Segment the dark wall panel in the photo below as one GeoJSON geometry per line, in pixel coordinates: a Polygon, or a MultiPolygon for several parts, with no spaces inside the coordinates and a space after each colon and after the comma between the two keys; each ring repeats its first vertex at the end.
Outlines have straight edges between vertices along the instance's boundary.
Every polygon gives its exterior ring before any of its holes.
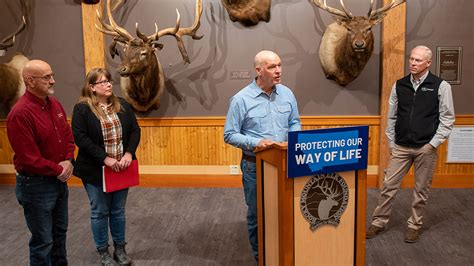
{"type": "MultiPolygon", "coordinates": [[[[253,63],[254,54],[263,49],[274,50],[281,55],[283,62],[283,83],[292,88],[297,96],[301,113],[307,115],[338,115],[349,114],[374,115],[378,113],[378,88],[379,48],[377,42],[375,52],[364,73],[355,81],[346,88],[342,88],[333,82],[325,79],[319,64],[318,53],[319,43],[325,26],[332,22],[332,18],[325,12],[318,12],[309,1],[272,1],[271,22],[261,23],[254,27],[246,28],[237,23],[232,23],[218,0],[204,1],[204,11],[201,21],[202,25],[199,32],[206,35],[201,41],[186,40],[186,45],[192,61],[190,65],[184,65],[173,37],[167,36],[161,38],[165,48],[157,53],[167,79],[167,90],[163,96],[161,109],[151,112],[150,116],[202,116],[225,115],[228,107],[228,99],[254,78],[253,63]],[[231,79],[232,73],[241,71],[250,73],[251,78],[241,79],[231,79]]],[[[182,26],[189,26],[193,17],[194,0],[181,0],[179,1],[137,1],[128,3],[132,8],[117,15],[118,20],[133,34],[134,24],[138,22],[142,31],[149,34],[154,30],[153,21],[157,22],[160,29],[173,26],[176,19],[175,8],[179,9],[182,15],[182,26]]],[[[366,14],[369,5],[358,5],[362,0],[346,4],[355,14],[366,14]]],[[[379,27],[375,27],[377,41],[379,40],[379,27]]],[[[119,60],[109,61],[111,66],[116,65],[119,60]]],[[[339,5],[336,1],[330,4],[339,5]]]]}
{"type": "MultiPolygon", "coordinates": [[[[318,54],[319,44],[325,26],[333,21],[328,13],[317,10],[309,1],[272,1],[272,20],[247,29],[237,23],[232,23],[218,0],[204,1],[204,10],[199,33],[206,35],[201,41],[193,41],[185,36],[185,41],[191,60],[191,65],[184,65],[173,37],[165,36],[161,40],[165,47],[157,53],[162,64],[167,81],[167,89],[163,95],[160,109],[152,112],[147,116],[220,116],[226,114],[229,98],[249,82],[254,75],[253,66],[254,54],[263,49],[274,50],[281,55],[284,67],[283,82],[294,90],[299,103],[300,112],[305,115],[342,115],[347,114],[378,115],[379,31],[379,25],[374,30],[376,37],[375,52],[361,76],[344,89],[331,81],[326,80],[319,64],[318,54]],[[239,79],[232,79],[231,74],[237,72],[249,72],[251,78],[239,79]]],[[[23,50],[31,58],[42,58],[50,62],[57,76],[56,95],[64,104],[69,114],[78,97],[83,80],[83,57],[80,14],[80,6],[71,1],[50,1],[37,1],[34,8],[33,26],[28,29],[27,34],[23,33],[20,39],[28,39],[18,43],[9,53],[15,50],[23,50]]],[[[138,1],[128,0],[126,9],[121,9],[115,14],[116,20],[134,35],[134,26],[137,21],[142,31],[150,35],[154,30],[153,22],[157,22],[160,29],[173,26],[176,19],[175,8],[179,9],[182,16],[181,25],[189,26],[194,15],[194,0],[159,1],[145,0],[138,1]]],[[[368,9],[368,1],[354,0],[347,3],[348,8],[355,14],[365,14],[368,9]]],[[[109,66],[113,73],[120,59],[108,57],[109,66]]],[[[338,1],[328,1],[329,5],[338,6],[338,1]]],[[[113,89],[120,95],[119,85],[113,89]]],[[[2,15],[2,21],[8,19],[2,15]]],[[[9,24],[13,20],[8,18],[9,24]]]]}
{"type": "MultiPolygon", "coordinates": [[[[461,85],[452,85],[453,94],[453,98],[456,114],[474,114],[474,106],[472,102],[474,98],[474,65],[473,61],[474,55],[474,18],[472,12],[474,9],[474,1],[470,0],[452,0],[448,1],[436,0],[427,0],[423,1],[407,1],[407,38],[406,50],[408,58],[411,49],[418,45],[425,45],[431,48],[433,52],[433,62],[431,66],[432,73],[436,73],[436,50],[438,46],[462,46],[463,51],[461,81],[461,85]]],[[[408,73],[407,65],[406,67],[406,73],[408,73]]]]}
{"type": "MultiPolygon", "coordinates": [[[[183,63],[174,39],[167,35],[160,40],[165,48],[157,54],[164,68],[167,87],[163,95],[161,108],[146,115],[151,117],[200,116],[221,116],[226,114],[229,98],[249,82],[254,75],[252,58],[259,50],[268,49],[278,52],[283,60],[283,83],[292,88],[296,95],[302,115],[379,115],[379,96],[380,26],[374,27],[375,47],[373,55],[365,69],[357,79],[344,88],[325,78],[320,66],[318,55],[319,43],[325,27],[333,21],[327,12],[319,11],[309,1],[293,0],[273,0],[270,23],[261,23],[249,29],[230,21],[219,0],[204,0],[204,9],[199,34],[206,34],[202,40],[196,42],[185,36],[185,43],[192,63],[187,66],[183,63]],[[251,78],[233,79],[232,73],[250,73],[251,78]]],[[[64,104],[69,116],[79,96],[84,77],[84,63],[81,17],[81,8],[75,0],[34,0],[32,23],[18,38],[16,43],[0,61],[4,62],[16,51],[22,51],[30,58],[41,58],[51,63],[56,76],[56,95],[64,104]]],[[[469,102],[473,97],[473,90],[468,88],[473,81],[473,66],[468,58],[473,58],[473,17],[468,12],[473,9],[474,2],[468,0],[432,1],[409,1],[407,25],[407,54],[413,46],[424,43],[436,50],[436,46],[463,46],[464,52],[462,84],[453,86],[457,114],[474,114],[473,106],[469,102]]],[[[134,35],[134,26],[137,21],[142,31],[148,34],[153,33],[155,21],[160,29],[173,26],[176,19],[175,8],[180,9],[183,26],[189,26],[194,15],[194,0],[126,0],[126,8],[120,8],[115,14],[116,20],[134,35]]],[[[18,15],[12,15],[18,4],[14,1],[0,0],[0,38],[15,29],[19,20],[18,15]]],[[[346,5],[356,15],[366,15],[369,4],[368,0],[347,0],[346,5]]],[[[119,79],[115,71],[120,59],[107,57],[109,67],[118,81],[119,79]]],[[[339,7],[338,0],[327,0],[328,5],[339,7]]],[[[121,95],[118,83],[114,88],[116,94],[121,95]]]]}

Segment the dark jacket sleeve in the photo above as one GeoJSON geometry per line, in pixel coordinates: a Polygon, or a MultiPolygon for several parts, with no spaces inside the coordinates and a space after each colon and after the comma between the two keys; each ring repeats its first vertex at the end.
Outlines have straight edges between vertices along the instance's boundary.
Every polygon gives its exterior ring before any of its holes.
{"type": "MultiPolygon", "coordinates": [[[[79,103],[74,106],[72,120],[72,130],[74,137],[75,142],[78,147],[80,152],[84,152],[91,158],[101,165],[107,156],[107,155],[103,147],[97,144],[93,141],[92,136],[97,137],[97,133],[93,126],[91,126],[93,119],[96,119],[94,115],[87,104],[83,103],[79,103]]],[[[99,138],[103,138],[100,135],[99,138]]]]}

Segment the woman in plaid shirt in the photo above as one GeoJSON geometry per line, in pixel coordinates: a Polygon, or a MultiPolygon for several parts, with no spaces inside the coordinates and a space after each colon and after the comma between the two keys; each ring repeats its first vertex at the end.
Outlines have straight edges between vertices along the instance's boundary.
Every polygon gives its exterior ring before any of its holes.
{"type": "Polygon", "coordinates": [[[125,206],[129,188],[109,193],[103,192],[102,179],[102,167],[105,165],[118,172],[129,167],[133,159],[136,159],[135,152],[140,140],[140,130],[134,113],[131,107],[125,100],[114,95],[112,87],[113,83],[110,72],[103,68],[94,68],[87,74],[85,84],[82,90],[80,101],[74,107],[72,119],[72,128],[75,142],[79,149],[74,170],[74,175],[81,178],[90,201],[91,209],[91,224],[94,241],[101,258],[102,265],[115,265],[114,261],[108,250],[108,234],[110,230],[114,245],[113,257],[121,265],[131,265],[132,261],[125,252],[125,206]]]}

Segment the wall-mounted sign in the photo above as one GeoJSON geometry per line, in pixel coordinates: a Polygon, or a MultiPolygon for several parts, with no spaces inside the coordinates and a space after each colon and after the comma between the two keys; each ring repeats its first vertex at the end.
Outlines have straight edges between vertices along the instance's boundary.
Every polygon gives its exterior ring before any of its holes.
{"type": "Polygon", "coordinates": [[[368,126],[359,126],[355,127],[349,127],[299,131],[289,132],[288,137],[288,169],[287,173],[289,178],[325,173],[331,173],[363,169],[367,169],[368,139],[368,126]]]}
{"type": "Polygon", "coordinates": [[[470,126],[455,126],[452,131],[450,135],[448,140],[447,151],[447,163],[474,163],[474,127],[470,126]]]}
{"type": "Polygon", "coordinates": [[[451,84],[461,84],[462,60],[462,47],[437,47],[436,68],[436,75],[445,80],[451,84]]]}

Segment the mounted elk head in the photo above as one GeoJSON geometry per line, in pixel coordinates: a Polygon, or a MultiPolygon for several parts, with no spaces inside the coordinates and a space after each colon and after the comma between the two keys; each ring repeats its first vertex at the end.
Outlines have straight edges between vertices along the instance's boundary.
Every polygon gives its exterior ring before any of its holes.
{"type": "Polygon", "coordinates": [[[378,9],[374,9],[374,0],[370,1],[370,8],[367,16],[354,16],[347,9],[344,4],[343,0],[340,0],[342,10],[330,7],[326,5],[326,0],[311,0],[317,7],[330,13],[336,21],[327,27],[322,38],[319,51],[320,62],[326,77],[333,80],[341,86],[345,86],[358,77],[368,61],[373,51],[374,43],[374,38],[371,29],[372,27],[383,20],[389,10],[405,2],[405,0],[393,0],[388,4],[378,9]]]}
{"type": "Polygon", "coordinates": [[[16,53],[8,63],[4,63],[0,64],[0,82],[1,86],[0,93],[0,103],[2,103],[8,113],[9,111],[20,97],[24,94],[25,90],[25,86],[24,81],[22,75],[23,69],[26,64],[29,60],[24,55],[20,53],[16,53]]]}
{"type": "Polygon", "coordinates": [[[22,13],[21,21],[22,19],[22,21],[16,30],[16,31],[5,37],[0,42],[0,50],[4,50],[5,51],[10,47],[14,45],[16,36],[22,31],[25,29],[27,22],[26,18],[27,18],[28,9],[27,4],[25,0],[19,0],[22,13]]]}
{"type": "Polygon", "coordinates": [[[176,40],[181,54],[185,63],[190,63],[189,57],[185,48],[182,38],[184,35],[188,35],[197,40],[203,37],[195,34],[199,28],[202,11],[202,0],[196,0],[195,15],[195,19],[193,25],[188,28],[180,28],[180,14],[177,9],[177,19],[175,27],[164,29],[159,31],[155,22],[155,33],[148,36],[142,33],[138,28],[138,23],[136,23],[136,33],[138,38],[133,37],[128,31],[117,25],[111,13],[110,1],[107,1],[107,11],[108,19],[110,24],[106,24],[97,10],[97,16],[102,26],[95,25],[98,30],[105,34],[113,36],[113,41],[109,49],[109,51],[112,57],[119,54],[116,48],[117,43],[123,45],[122,61],[117,70],[121,77],[121,87],[124,97],[132,106],[137,112],[145,112],[151,109],[157,109],[160,104],[160,97],[164,89],[164,77],[162,67],[154,53],[156,49],[162,50],[163,45],[158,43],[159,38],[166,35],[174,36],[176,40]]]}
{"type": "MultiPolygon", "coordinates": [[[[9,112],[11,108],[16,102],[25,92],[25,86],[22,75],[22,71],[28,60],[22,53],[16,53],[9,62],[0,64],[0,82],[1,86],[0,91],[0,102],[4,107],[6,112],[9,112]]],[[[22,14],[21,23],[14,32],[8,35],[0,41],[0,50],[6,51],[10,47],[14,45],[16,36],[25,29],[26,23],[27,25],[28,7],[26,1],[22,0],[20,3],[22,14]]]]}
{"type": "Polygon", "coordinates": [[[229,17],[233,22],[238,21],[245,26],[253,26],[259,23],[259,21],[263,21],[268,22],[270,19],[270,12],[271,0],[221,0],[223,5],[227,11],[229,15],[229,17]]]}

